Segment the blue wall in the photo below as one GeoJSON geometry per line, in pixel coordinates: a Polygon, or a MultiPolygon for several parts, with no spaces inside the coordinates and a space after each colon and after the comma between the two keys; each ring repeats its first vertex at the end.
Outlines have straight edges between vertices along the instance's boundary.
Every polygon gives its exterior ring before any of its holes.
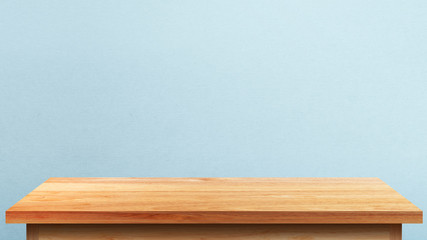
{"type": "MultiPolygon", "coordinates": [[[[283,177],[293,176],[380,177],[422,209],[427,210],[427,0],[396,1],[366,0],[223,1],[116,0],[36,1],[2,0],[0,6],[0,208],[4,211],[46,179],[53,176],[135,176],[143,177],[166,176],[191,176],[218,177],[222,176],[283,177]]],[[[0,239],[16,240],[25,238],[23,225],[6,225],[1,213],[0,239]]],[[[427,234],[425,225],[409,225],[404,227],[404,239],[424,239],[427,234]]]]}

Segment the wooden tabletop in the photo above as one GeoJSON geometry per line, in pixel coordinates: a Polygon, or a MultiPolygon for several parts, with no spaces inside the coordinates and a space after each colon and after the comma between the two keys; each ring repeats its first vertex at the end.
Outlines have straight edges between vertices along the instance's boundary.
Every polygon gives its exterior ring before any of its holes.
{"type": "Polygon", "coordinates": [[[50,178],[6,211],[6,223],[183,223],[303,223],[307,224],[318,223],[374,223],[378,224],[399,223],[422,223],[422,211],[378,178],[50,178]]]}

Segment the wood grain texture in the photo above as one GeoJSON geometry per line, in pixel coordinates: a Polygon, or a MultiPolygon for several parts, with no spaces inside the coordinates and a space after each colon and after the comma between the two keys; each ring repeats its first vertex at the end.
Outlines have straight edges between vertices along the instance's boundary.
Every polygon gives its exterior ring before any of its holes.
{"type": "Polygon", "coordinates": [[[422,211],[378,178],[51,178],[6,211],[6,223],[161,223],[327,223],[372,223],[381,224],[422,223],[422,211]]]}
{"type": "Polygon", "coordinates": [[[391,228],[387,225],[284,225],[236,225],[232,224],[226,225],[182,225],[178,224],[160,225],[135,225],[131,224],[113,225],[78,225],[71,224],[67,225],[40,225],[40,240],[130,240],[220,240],[390,240],[390,234],[391,228]]]}
{"type": "Polygon", "coordinates": [[[39,225],[35,224],[27,224],[26,227],[26,239],[29,240],[39,240],[39,225]]]}

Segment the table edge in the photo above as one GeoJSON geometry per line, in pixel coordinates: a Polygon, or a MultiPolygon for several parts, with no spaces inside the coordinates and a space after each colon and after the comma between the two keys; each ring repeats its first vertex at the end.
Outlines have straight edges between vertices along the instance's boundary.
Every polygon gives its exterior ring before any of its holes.
{"type": "Polygon", "coordinates": [[[5,217],[6,223],[49,224],[90,224],[121,223],[128,224],[132,223],[139,224],[161,223],[168,224],[186,223],[191,224],[213,224],[217,223],[234,224],[305,224],[388,224],[423,223],[423,212],[421,211],[313,211],[309,212],[295,211],[231,211],[178,212],[174,211],[122,212],[66,211],[16,211],[8,210],[5,217]]]}

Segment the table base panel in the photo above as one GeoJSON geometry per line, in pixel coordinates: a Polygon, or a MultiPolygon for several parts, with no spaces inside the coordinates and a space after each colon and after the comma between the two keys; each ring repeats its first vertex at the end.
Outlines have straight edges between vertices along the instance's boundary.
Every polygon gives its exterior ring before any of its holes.
{"type": "Polygon", "coordinates": [[[402,231],[401,224],[27,224],[27,240],[132,240],[232,240],[343,240],[402,240],[402,231]]]}

